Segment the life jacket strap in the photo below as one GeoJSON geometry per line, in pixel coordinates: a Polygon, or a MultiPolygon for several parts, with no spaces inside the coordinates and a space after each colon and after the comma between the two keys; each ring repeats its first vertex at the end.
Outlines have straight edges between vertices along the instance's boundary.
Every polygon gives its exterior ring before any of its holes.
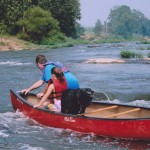
{"type": "Polygon", "coordinates": [[[52,94],[52,98],[51,96],[52,99],[62,97],[60,96],[54,96],[54,94],[64,93],[62,92],[65,91],[65,90],[62,91],[58,92],[54,92],[50,93],[52,94]]]}

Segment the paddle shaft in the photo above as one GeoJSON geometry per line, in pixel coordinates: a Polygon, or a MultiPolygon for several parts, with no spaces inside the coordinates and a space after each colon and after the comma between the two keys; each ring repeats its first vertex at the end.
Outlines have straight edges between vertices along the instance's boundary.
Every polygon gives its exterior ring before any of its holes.
{"type": "Polygon", "coordinates": [[[89,113],[77,114],[80,116],[89,114],[102,111],[108,110],[119,107],[117,105],[113,105],[113,106],[102,108],[98,109],[94,111],[88,112],[89,113]]]}
{"type": "Polygon", "coordinates": [[[137,108],[127,111],[115,114],[106,116],[106,118],[116,117],[117,116],[122,115],[133,112],[141,110],[139,109],[141,108],[137,108]]]}

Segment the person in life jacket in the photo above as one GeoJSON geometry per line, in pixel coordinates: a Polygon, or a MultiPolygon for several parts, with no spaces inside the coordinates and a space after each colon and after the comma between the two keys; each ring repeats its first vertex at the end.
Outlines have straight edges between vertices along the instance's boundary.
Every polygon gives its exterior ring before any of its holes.
{"type": "Polygon", "coordinates": [[[49,109],[53,111],[61,112],[61,98],[62,92],[66,90],[67,88],[67,83],[63,73],[60,68],[56,67],[53,67],[51,71],[52,77],[48,82],[48,87],[45,94],[44,95],[40,101],[39,104],[38,104],[33,107],[43,107],[48,106],[49,109]]]}
{"type": "MultiPolygon", "coordinates": [[[[71,89],[78,89],[79,87],[79,83],[76,77],[65,67],[60,63],[56,62],[53,62],[47,61],[46,57],[43,55],[37,55],[36,59],[35,61],[38,67],[42,72],[42,76],[41,79],[36,82],[28,88],[23,90],[22,89],[22,93],[26,94],[32,90],[36,89],[40,87],[45,83],[47,83],[52,76],[51,73],[52,68],[57,67],[59,67],[63,72],[66,79],[68,88],[71,89]]],[[[40,98],[44,95],[45,89],[43,92],[38,94],[37,96],[40,98]]]]}

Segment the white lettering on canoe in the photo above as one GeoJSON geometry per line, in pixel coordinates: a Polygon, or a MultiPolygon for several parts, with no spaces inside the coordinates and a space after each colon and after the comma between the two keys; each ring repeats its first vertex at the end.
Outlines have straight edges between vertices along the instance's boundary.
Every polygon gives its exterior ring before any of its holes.
{"type": "Polygon", "coordinates": [[[74,117],[64,117],[64,121],[70,122],[74,122],[76,121],[72,118],[74,117]]]}

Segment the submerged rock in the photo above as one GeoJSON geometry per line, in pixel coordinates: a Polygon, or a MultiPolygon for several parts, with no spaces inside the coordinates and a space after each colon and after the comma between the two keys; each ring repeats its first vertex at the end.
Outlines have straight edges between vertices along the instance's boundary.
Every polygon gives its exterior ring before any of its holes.
{"type": "Polygon", "coordinates": [[[105,58],[101,58],[99,59],[90,59],[84,62],[87,63],[99,63],[97,64],[104,63],[124,63],[127,61],[119,59],[105,58]]]}

